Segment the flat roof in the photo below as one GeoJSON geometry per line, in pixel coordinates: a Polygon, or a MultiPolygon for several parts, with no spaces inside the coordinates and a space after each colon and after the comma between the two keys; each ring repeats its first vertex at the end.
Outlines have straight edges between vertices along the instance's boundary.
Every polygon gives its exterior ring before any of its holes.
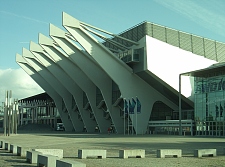
{"type": "Polygon", "coordinates": [[[21,101],[26,102],[27,101],[42,100],[48,100],[53,101],[51,97],[45,92],[40,94],[39,94],[25,98],[18,100],[21,101]]]}
{"type": "Polygon", "coordinates": [[[207,68],[202,69],[194,71],[192,71],[180,74],[181,75],[185,76],[200,77],[204,78],[216,76],[223,75],[225,75],[225,63],[218,63],[214,64],[211,66],[207,68]]]}

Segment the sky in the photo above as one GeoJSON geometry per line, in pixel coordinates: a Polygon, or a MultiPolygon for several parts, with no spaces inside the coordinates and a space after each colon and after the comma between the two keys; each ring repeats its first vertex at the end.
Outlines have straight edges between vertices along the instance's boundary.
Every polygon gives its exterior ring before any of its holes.
{"type": "Polygon", "coordinates": [[[41,33],[47,36],[49,35],[49,24],[51,23],[63,29],[62,24],[62,12],[65,12],[79,20],[116,34],[132,27],[139,23],[147,21],[178,30],[225,43],[225,0],[137,0],[65,0],[0,0],[0,105],[5,99],[5,90],[12,90],[13,98],[17,98],[20,99],[44,92],[20,67],[15,61],[15,57],[16,53],[22,54],[22,47],[29,49],[29,42],[32,41],[38,43],[38,33],[41,33]]]}

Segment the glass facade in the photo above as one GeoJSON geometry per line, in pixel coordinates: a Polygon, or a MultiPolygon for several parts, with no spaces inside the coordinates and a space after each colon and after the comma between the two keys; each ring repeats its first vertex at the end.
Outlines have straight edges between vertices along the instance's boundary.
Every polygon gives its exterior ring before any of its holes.
{"type": "Polygon", "coordinates": [[[225,136],[225,116],[224,112],[225,108],[225,75],[219,75],[221,76],[217,76],[205,78],[199,77],[195,77],[195,112],[196,134],[198,135],[202,135],[221,136],[225,136]]]}
{"type": "MultiPolygon", "coordinates": [[[[179,135],[179,111],[175,111],[171,108],[162,102],[160,101],[156,101],[153,106],[149,121],[148,133],[151,134],[164,134],[175,135],[179,135]]],[[[193,121],[194,111],[192,110],[182,110],[181,118],[182,134],[185,135],[193,135],[193,121]]]]}

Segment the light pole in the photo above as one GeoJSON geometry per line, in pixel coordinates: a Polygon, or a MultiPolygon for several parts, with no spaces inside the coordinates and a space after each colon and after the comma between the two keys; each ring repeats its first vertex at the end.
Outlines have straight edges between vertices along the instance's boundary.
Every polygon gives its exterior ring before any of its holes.
{"type": "Polygon", "coordinates": [[[181,124],[182,115],[181,117],[182,112],[181,109],[182,111],[181,104],[182,106],[181,101],[181,73],[179,76],[179,134],[181,137],[182,133],[182,122],[181,124]]]}
{"type": "Polygon", "coordinates": [[[4,111],[4,136],[8,135],[7,134],[8,122],[8,91],[6,91],[5,96],[4,111]]]}

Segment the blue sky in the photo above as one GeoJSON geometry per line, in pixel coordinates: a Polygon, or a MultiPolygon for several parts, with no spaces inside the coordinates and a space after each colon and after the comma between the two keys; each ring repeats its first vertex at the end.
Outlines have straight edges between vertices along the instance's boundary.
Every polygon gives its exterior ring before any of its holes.
{"type": "MultiPolygon", "coordinates": [[[[3,89],[14,89],[4,77],[21,68],[15,63],[15,55],[22,52],[22,47],[29,49],[29,42],[31,41],[38,42],[38,32],[48,36],[49,32],[49,23],[51,23],[62,28],[62,13],[63,11],[84,22],[88,23],[116,34],[121,32],[143,21],[148,21],[179,30],[215,40],[225,42],[225,0],[137,0],[56,0],[0,0],[0,83],[0,97],[5,95],[3,89]]],[[[32,81],[29,81],[32,86],[32,81]]],[[[27,78],[27,83],[29,79],[27,78]]]]}

